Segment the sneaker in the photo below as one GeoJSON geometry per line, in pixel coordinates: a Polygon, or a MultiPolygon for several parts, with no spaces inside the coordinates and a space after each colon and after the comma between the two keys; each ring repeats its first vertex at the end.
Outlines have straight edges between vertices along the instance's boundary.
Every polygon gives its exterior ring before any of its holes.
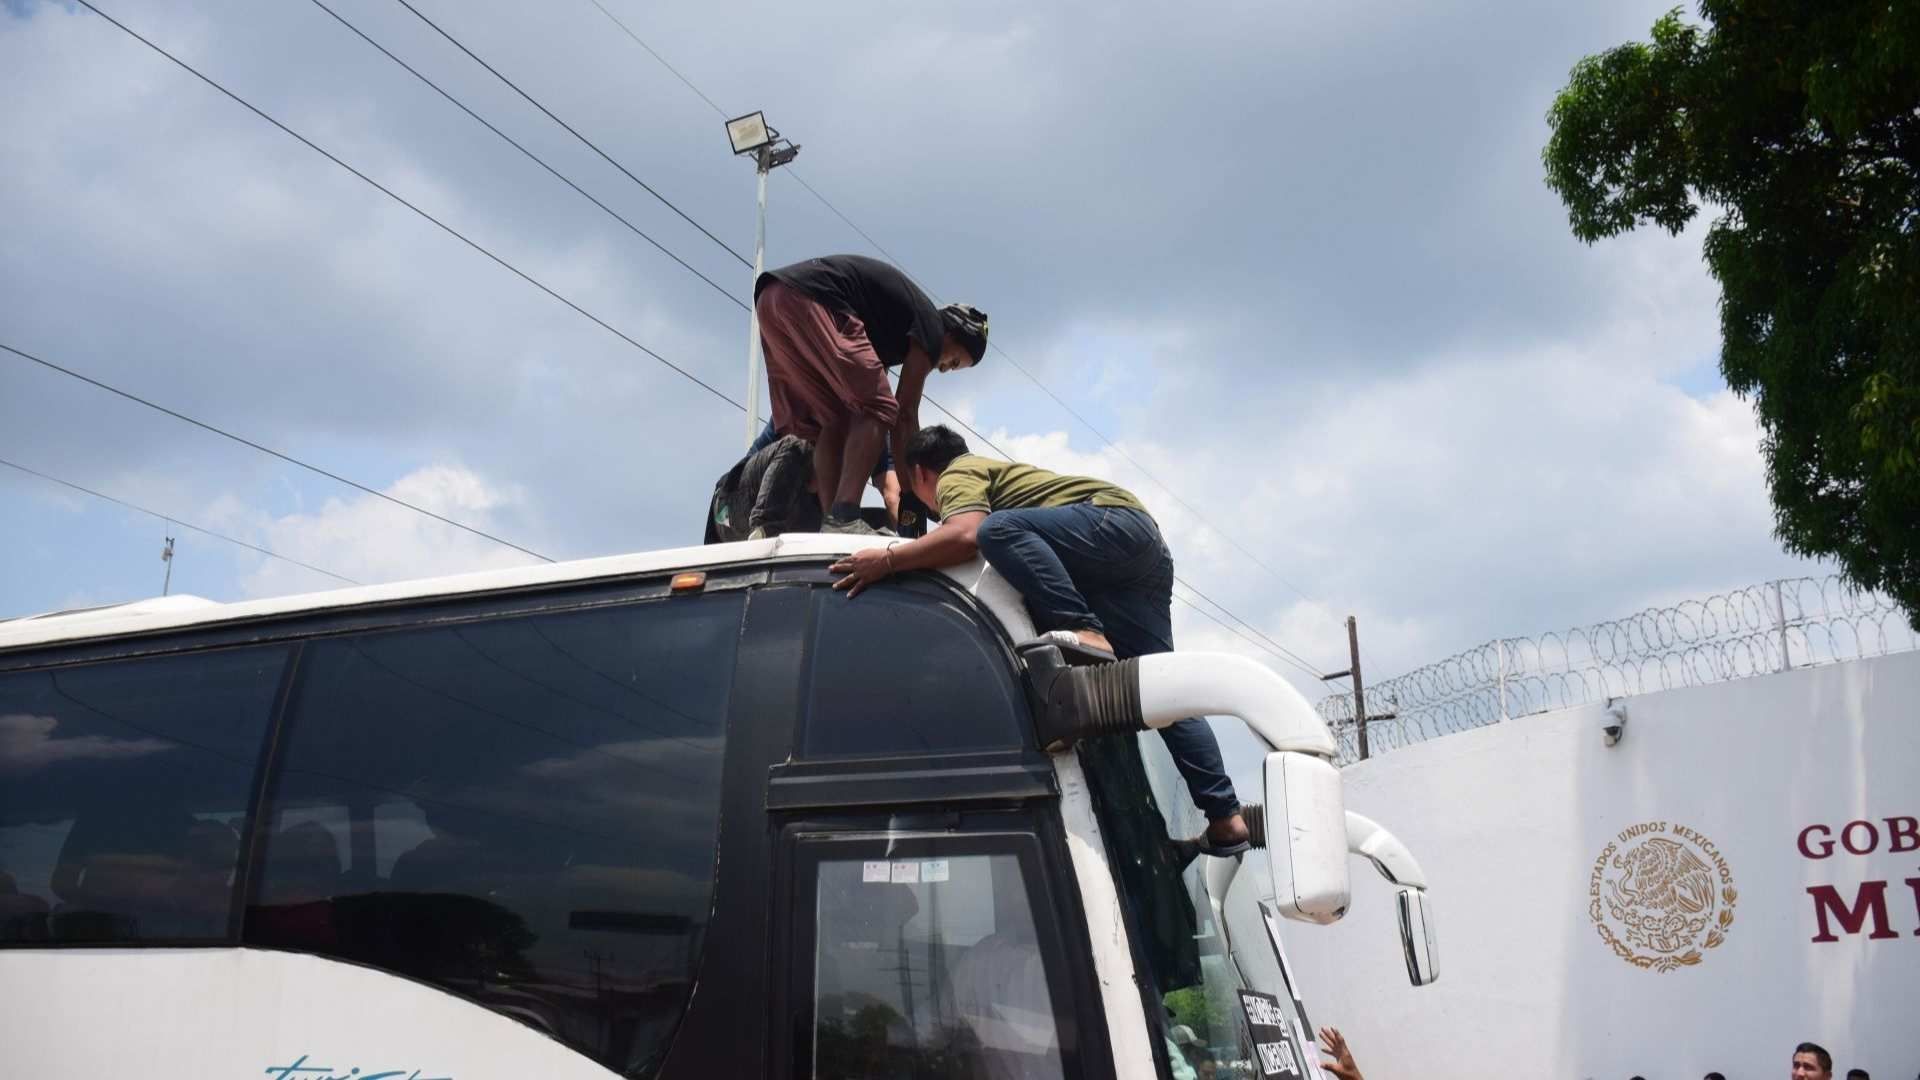
{"type": "Polygon", "coordinates": [[[1114,653],[1083,642],[1077,634],[1070,630],[1055,630],[1040,634],[1032,641],[1054,645],[1060,649],[1067,663],[1074,665],[1111,662],[1116,659],[1114,653]]]}
{"type": "Polygon", "coordinates": [[[844,520],[829,518],[822,522],[820,529],[821,534],[843,534],[877,536],[879,532],[860,518],[844,520]]]}

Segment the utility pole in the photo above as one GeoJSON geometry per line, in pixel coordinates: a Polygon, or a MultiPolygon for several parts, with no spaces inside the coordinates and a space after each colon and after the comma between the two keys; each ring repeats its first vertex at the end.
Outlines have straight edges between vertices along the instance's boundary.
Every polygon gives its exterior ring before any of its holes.
{"type": "Polygon", "coordinates": [[[1350,615],[1346,621],[1350,650],[1350,671],[1352,682],[1355,715],[1358,723],[1357,736],[1359,756],[1364,761],[1369,755],[1367,715],[1364,699],[1364,690],[1360,656],[1357,640],[1357,619],[1350,615]]]}
{"type": "Polygon", "coordinates": [[[170,590],[170,582],[172,563],[174,555],[175,538],[167,535],[161,555],[162,560],[165,565],[165,574],[163,580],[163,596],[168,595],[170,590]]]}
{"type": "Polygon", "coordinates": [[[1322,682],[1343,678],[1351,678],[1353,687],[1353,720],[1356,730],[1358,757],[1363,760],[1370,756],[1368,725],[1371,721],[1395,719],[1398,713],[1391,712],[1373,715],[1368,714],[1365,707],[1364,688],[1357,634],[1357,619],[1349,614],[1346,620],[1350,657],[1350,669],[1321,675],[1322,682]]]}

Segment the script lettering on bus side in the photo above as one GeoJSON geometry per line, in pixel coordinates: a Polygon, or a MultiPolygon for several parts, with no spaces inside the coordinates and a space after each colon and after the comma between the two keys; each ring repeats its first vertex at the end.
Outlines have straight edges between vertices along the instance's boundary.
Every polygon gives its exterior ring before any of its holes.
{"type": "Polygon", "coordinates": [[[274,1080],[453,1080],[453,1077],[424,1077],[418,1069],[381,1070],[367,1071],[355,1066],[338,1072],[333,1066],[308,1065],[309,1055],[303,1054],[289,1065],[269,1065],[263,1072],[274,1080]]]}

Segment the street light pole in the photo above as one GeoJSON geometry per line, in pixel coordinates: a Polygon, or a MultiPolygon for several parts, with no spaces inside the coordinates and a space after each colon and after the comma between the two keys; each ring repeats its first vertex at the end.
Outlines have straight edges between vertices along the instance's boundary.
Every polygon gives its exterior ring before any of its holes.
{"type": "MultiPolygon", "coordinates": [[[[750,322],[747,373],[746,412],[746,436],[744,446],[750,447],[759,433],[758,406],[759,364],[761,352],[756,303],[749,310],[750,322]]],[[[767,187],[772,148],[770,144],[760,148],[756,154],[757,188],[757,221],[753,275],[749,290],[750,302],[764,268],[767,187]]]]}
{"type": "MultiPolygon", "coordinates": [[[[777,130],[767,125],[763,113],[757,111],[727,121],[726,126],[732,150],[736,156],[753,154],[757,176],[757,204],[756,237],[752,287],[756,287],[764,266],[768,174],[774,169],[795,159],[800,147],[784,139],[777,130]]],[[[759,364],[761,353],[757,306],[749,306],[749,351],[747,369],[745,444],[749,448],[759,432],[758,404],[759,364]]]]}

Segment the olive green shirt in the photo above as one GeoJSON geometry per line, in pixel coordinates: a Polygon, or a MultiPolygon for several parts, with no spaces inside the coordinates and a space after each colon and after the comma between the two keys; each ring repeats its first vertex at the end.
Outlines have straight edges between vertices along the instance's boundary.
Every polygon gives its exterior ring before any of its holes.
{"type": "Polygon", "coordinates": [[[1120,487],[1095,478],[1058,474],[1031,465],[1005,462],[969,454],[955,458],[941,474],[936,490],[940,516],[945,519],[962,512],[1063,507],[1090,501],[1094,506],[1127,508],[1146,512],[1146,508],[1134,495],[1120,487]]]}

